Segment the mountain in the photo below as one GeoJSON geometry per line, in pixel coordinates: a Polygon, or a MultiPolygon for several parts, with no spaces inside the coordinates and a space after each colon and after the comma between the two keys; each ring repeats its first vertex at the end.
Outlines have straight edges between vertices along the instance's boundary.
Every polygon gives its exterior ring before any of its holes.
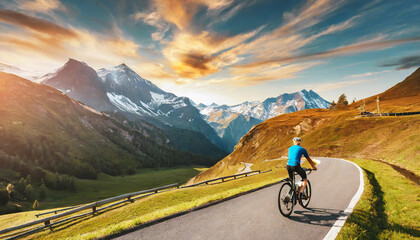
{"type": "Polygon", "coordinates": [[[161,142],[177,149],[219,159],[226,156],[226,152],[217,148],[213,143],[219,143],[219,148],[223,146],[221,140],[210,126],[202,120],[197,110],[191,104],[188,98],[179,97],[165,92],[150,82],[144,79],[124,64],[114,67],[109,70],[101,69],[97,72],[86,64],[70,58],[67,63],[55,72],[42,76],[42,83],[58,89],[70,97],[90,106],[96,110],[117,116],[116,110],[124,115],[117,117],[123,122],[128,122],[131,127],[145,126],[147,121],[155,126],[153,131],[160,132],[152,135],[160,135],[166,139],[161,142]],[[185,138],[180,137],[183,130],[185,138]],[[196,131],[201,134],[191,132],[196,131]]]}
{"type": "Polygon", "coordinates": [[[234,112],[236,112],[259,119],[263,121],[281,114],[293,112],[302,110],[306,109],[319,108],[329,108],[330,103],[311,90],[310,91],[302,90],[303,91],[292,93],[287,93],[279,95],[278,97],[268,98],[262,102],[245,102],[241,104],[229,107],[234,112]]]}
{"type": "Polygon", "coordinates": [[[162,122],[168,126],[200,132],[212,142],[216,146],[221,149],[227,150],[223,142],[213,129],[203,120],[198,109],[194,107],[189,99],[185,97],[177,97],[176,95],[164,91],[149,81],[142,78],[125,64],[122,64],[110,69],[100,69],[98,73],[105,87],[107,94],[113,105],[117,107],[119,111],[129,114],[132,118],[141,117],[158,125],[160,124],[156,120],[162,122]]]}
{"type": "Polygon", "coordinates": [[[106,112],[111,112],[115,110],[115,108],[111,103],[106,93],[105,87],[103,85],[95,70],[87,65],[86,63],[80,62],[70,58],[67,63],[62,68],[58,69],[55,73],[45,76],[46,79],[42,81],[42,83],[60,90],[72,98],[81,102],[99,111],[106,112]]]}
{"type": "Polygon", "coordinates": [[[166,141],[164,137],[150,134],[157,134],[154,129],[150,130],[145,128],[155,128],[154,126],[140,125],[135,128],[125,125],[90,107],[70,98],[63,93],[51,87],[42,84],[38,84],[11,74],[0,72],[0,114],[0,169],[13,169],[24,177],[28,174],[39,180],[49,172],[63,173],[81,178],[96,178],[96,174],[102,172],[111,175],[133,174],[138,168],[195,164],[211,164],[214,160],[186,152],[178,151],[158,142],[166,141]]]}
{"type": "Polygon", "coordinates": [[[245,116],[241,114],[236,114],[236,115],[229,123],[226,128],[224,128],[221,134],[222,136],[222,140],[233,150],[235,145],[239,142],[242,137],[243,136],[254,126],[262,122],[261,120],[249,116],[245,116]]]}
{"type": "Polygon", "coordinates": [[[250,130],[253,126],[278,115],[313,108],[328,108],[330,103],[319,96],[318,94],[311,90],[310,91],[302,90],[302,91],[290,94],[286,93],[274,98],[268,98],[262,102],[257,101],[251,102],[247,101],[241,104],[231,106],[223,105],[218,105],[214,103],[208,106],[203,104],[196,105],[203,117],[216,131],[223,140],[230,150],[233,150],[234,146],[239,142],[240,138],[250,130]]]}
{"type": "Polygon", "coordinates": [[[205,172],[191,179],[189,183],[197,182],[226,175],[235,174],[244,168],[242,162],[251,163],[251,170],[264,170],[285,165],[287,160],[287,150],[292,144],[293,137],[298,136],[303,139],[302,146],[306,148],[311,156],[317,156],[351,158],[380,159],[420,175],[420,157],[418,149],[420,138],[420,115],[396,117],[357,117],[360,113],[357,108],[365,101],[367,111],[373,111],[377,106],[373,102],[378,95],[382,99],[381,103],[385,112],[392,108],[395,112],[412,111],[420,111],[420,67],[414,73],[398,84],[383,93],[367,98],[336,111],[321,109],[310,109],[281,115],[267,120],[251,129],[239,142],[232,153],[205,172]],[[371,106],[367,101],[372,101],[371,106]]]}

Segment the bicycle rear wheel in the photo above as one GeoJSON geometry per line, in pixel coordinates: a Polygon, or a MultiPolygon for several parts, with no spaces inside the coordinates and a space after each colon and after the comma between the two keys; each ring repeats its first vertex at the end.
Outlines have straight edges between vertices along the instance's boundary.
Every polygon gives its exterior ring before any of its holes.
{"type": "Polygon", "coordinates": [[[310,201],[311,197],[311,185],[309,180],[307,180],[307,184],[303,192],[303,195],[307,196],[305,200],[301,193],[299,199],[299,203],[303,208],[307,208],[307,207],[310,201]]]}
{"type": "Polygon", "coordinates": [[[278,206],[280,211],[283,216],[289,217],[291,214],[292,213],[294,204],[293,203],[293,192],[291,184],[288,182],[285,183],[284,182],[280,188],[280,189],[278,197],[278,206]]]}

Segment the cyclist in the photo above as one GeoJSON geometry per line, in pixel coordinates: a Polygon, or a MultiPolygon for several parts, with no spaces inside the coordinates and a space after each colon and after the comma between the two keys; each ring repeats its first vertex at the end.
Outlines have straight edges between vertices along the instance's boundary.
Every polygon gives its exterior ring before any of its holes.
{"type": "MultiPolygon", "coordinates": [[[[312,169],[317,170],[315,164],[307,152],[304,148],[300,146],[302,139],[298,137],[294,137],[293,140],[294,145],[289,148],[287,167],[287,169],[290,179],[293,179],[293,175],[296,171],[301,177],[303,181],[303,184],[300,189],[301,194],[304,190],[307,184],[307,176],[305,171],[304,171],[300,165],[302,154],[306,158],[312,167],[312,169]]],[[[307,196],[303,196],[304,198],[307,196]]]]}

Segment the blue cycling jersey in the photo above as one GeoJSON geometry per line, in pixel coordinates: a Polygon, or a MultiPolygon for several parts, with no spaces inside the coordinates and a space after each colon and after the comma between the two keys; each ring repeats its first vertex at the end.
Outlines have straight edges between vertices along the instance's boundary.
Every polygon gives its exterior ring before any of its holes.
{"type": "Polygon", "coordinates": [[[308,158],[309,158],[309,156],[306,150],[302,147],[298,145],[294,145],[289,148],[289,153],[288,157],[289,157],[287,164],[287,165],[294,166],[298,166],[300,165],[300,161],[303,155],[308,158]]]}

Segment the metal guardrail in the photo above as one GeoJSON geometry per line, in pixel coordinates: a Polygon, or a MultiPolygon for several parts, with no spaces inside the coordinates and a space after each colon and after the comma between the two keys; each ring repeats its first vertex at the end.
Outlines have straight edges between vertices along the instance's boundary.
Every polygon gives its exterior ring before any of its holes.
{"type": "Polygon", "coordinates": [[[374,113],[366,112],[361,114],[360,117],[371,117],[388,116],[403,116],[416,115],[420,114],[420,112],[409,112],[393,113],[374,113]]]}
{"type": "Polygon", "coordinates": [[[12,227],[0,230],[0,235],[10,232],[30,227],[39,224],[44,223],[44,225],[33,229],[30,229],[25,232],[21,232],[17,235],[9,236],[8,240],[15,239],[34,233],[43,229],[75,219],[84,217],[85,216],[96,213],[123,203],[130,202],[134,202],[134,200],[155,194],[161,190],[173,188],[175,187],[180,188],[187,188],[218,181],[226,182],[225,181],[230,178],[236,179],[239,177],[243,176],[247,177],[253,175],[270,172],[273,170],[269,169],[271,170],[261,172],[260,170],[247,172],[233,175],[226,176],[214,179],[204,181],[191,185],[179,187],[177,183],[156,188],[129,193],[106,199],[85,205],[78,207],[72,207],[56,210],[35,215],[37,217],[44,215],[55,213],[56,215],[48,217],[27,223],[12,227]],[[54,222],[52,224],[52,220],[60,218],[80,212],[89,208],[93,211],[84,213],[54,222]],[[98,207],[109,203],[114,203],[109,205],[99,208],[98,207]],[[56,214],[63,211],[67,211],[62,213],[56,214]]]}
{"type": "Polygon", "coordinates": [[[192,187],[204,184],[210,184],[208,183],[217,181],[222,180],[223,183],[225,180],[230,178],[237,179],[237,177],[243,176],[248,177],[246,176],[253,174],[251,175],[257,174],[264,173],[272,171],[272,170],[262,172],[259,170],[255,170],[257,171],[252,171],[238,174],[226,176],[218,178],[208,180],[200,182],[190,185],[186,186],[182,186],[181,188],[185,188],[192,187]]]}
{"type": "Polygon", "coordinates": [[[55,213],[53,214],[58,214],[56,213],[60,212],[76,208],[78,206],[72,206],[74,207],[70,207],[62,209],[52,211],[38,214],[34,215],[38,218],[40,216],[55,213]]]}
{"type": "MultiPolygon", "coordinates": [[[[71,217],[74,218],[79,217],[95,213],[104,209],[109,208],[122,203],[128,202],[132,202],[137,199],[157,193],[161,190],[172,188],[176,187],[179,188],[178,183],[173,184],[160,187],[121,195],[92,203],[79,207],[73,208],[72,210],[52,216],[34,221],[20,225],[0,230],[0,234],[2,234],[29,227],[37,224],[44,223],[45,226],[35,230],[37,231],[50,226],[57,224],[58,223],[51,223],[51,220],[74,214],[75,213],[91,208],[92,212],[82,214],[82,215],[71,217]],[[99,206],[106,205],[104,204],[115,202],[122,199],[127,199],[99,209],[96,208],[99,206]],[[145,194],[147,195],[137,196],[142,194],[145,194]],[[152,193],[148,195],[147,193],[152,193]]],[[[14,239],[35,232],[33,230],[20,235],[14,236],[8,239],[14,239]]],[[[66,219],[59,222],[68,221],[70,219],[66,219]]]]}

